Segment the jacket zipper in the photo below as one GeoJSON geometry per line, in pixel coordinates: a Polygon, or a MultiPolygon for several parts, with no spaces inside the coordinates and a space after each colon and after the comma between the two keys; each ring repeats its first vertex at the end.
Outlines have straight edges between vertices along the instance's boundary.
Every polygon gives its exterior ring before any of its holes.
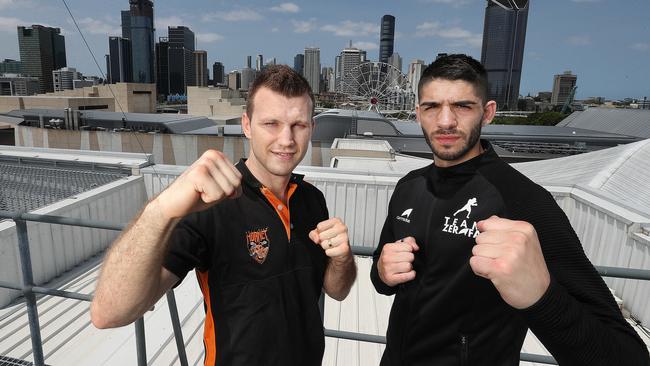
{"type": "Polygon", "coordinates": [[[460,342],[461,349],[460,360],[460,365],[463,366],[467,366],[468,364],[468,341],[467,336],[463,335],[461,335],[460,342]]]}

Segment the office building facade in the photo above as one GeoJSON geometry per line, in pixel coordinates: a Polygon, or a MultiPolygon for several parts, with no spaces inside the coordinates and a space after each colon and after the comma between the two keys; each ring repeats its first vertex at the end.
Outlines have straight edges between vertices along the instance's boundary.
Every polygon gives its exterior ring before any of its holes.
{"type": "Polygon", "coordinates": [[[394,52],[394,45],[395,23],[395,17],[391,15],[384,15],[381,20],[380,31],[380,41],[379,58],[379,62],[388,63],[388,59],[394,52]]]}
{"type": "Polygon", "coordinates": [[[131,44],[132,70],[132,81],[138,83],[155,83],[154,66],[154,53],[155,41],[154,37],[153,4],[152,0],[129,0],[130,8],[128,15],[123,11],[122,14],[122,37],[130,40],[131,44]]]}
{"type": "Polygon", "coordinates": [[[65,38],[60,33],[60,28],[54,28],[46,27],[39,25],[32,25],[31,27],[17,26],[19,47],[22,67],[22,73],[26,76],[36,77],[39,81],[39,93],[52,92],[54,88],[52,76],[52,71],[62,68],[66,66],[65,38]]]}
{"type": "Polygon", "coordinates": [[[551,105],[563,105],[570,96],[573,88],[577,82],[577,75],[573,75],[571,71],[566,71],[562,74],[559,74],[554,76],[553,90],[551,96],[551,105]]]}
{"type": "Polygon", "coordinates": [[[312,47],[307,47],[304,52],[305,56],[304,61],[303,75],[307,80],[312,90],[312,94],[318,94],[320,90],[320,48],[312,47]]]}
{"type": "Polygon", "coordinates": [[[201,50],[197,50],[193,52],[194,60],[195,75],[194,86],[208,87],[209,71],[207,61],[207,51],[201,50]]]}
{"type": "Polygon", "coordinates": [[[214,62],[212,67],[213,73],[213,85],[224,85],[226,84],[225,79],[225,70],[224,65],[220,62],[214,62]]]}
{"type": "Polygon", "coordinates": [[[131,82],[133,74],[132,68],[131,45],[130,40],[120,37],[109,37],[109,53],[107,65],[107,83],[131,82]]]}
{"type": "Polygon", "coordinates": [[[294,65],[293,69],[301,75],[303,75],[304,63],[304,54],[296,54],[294,58],[294,65]]]}
{"type": "Polygon", "coordinates": [[[517,106],[523,60],[529,3],[529,0],[488,0],[485,15],[481,60],[488,74],[488,98],[496,101],[499,109],[515,110],[517,106]]]}
{"type": "Polygon", "coordinates": [[[193,58],[195,39],[194,32],[185,26],[170,26],[168,29],[168,41],[169,47],[168,51],[169,89],[169,94],[178,94],[182,95],[186,94],[186,90],[187,86],[194,86],[195,77],[194,56],[193,58]]]}

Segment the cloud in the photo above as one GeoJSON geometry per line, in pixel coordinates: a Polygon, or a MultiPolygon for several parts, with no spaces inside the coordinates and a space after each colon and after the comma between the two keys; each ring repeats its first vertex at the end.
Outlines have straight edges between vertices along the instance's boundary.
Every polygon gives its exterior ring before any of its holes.
{"type": "Polygon", "coordinates": [[[579,3],[596,3],[602,1],[600,0],[571,0],[572,2],[579,3]]]}
{"type": "Polygon", "coordinates": [[[255,21],[263,19],[262,15],[256,11],[251,9],[242,9],[240,10],[236,10],[224,12],[214,12],[203,15],[202,20],[208,22],[218,20],[237,22],[238,21],[255,21]]]}
{"type": "Polygon", "coordinates": [[[373,42],[357,41],[359,42],[353,42],[353,46],[362,50],[375,50],[379,48],[377,44],[373,42]]]}
{"type": "Polygon", "coordinates": [[[567,38],[567,42],[570,44],[580,46],[586,46],[591,44],[592,43],[591,38],[587,35],[574,35],[567,38]]]}
{"type": "Polygon", "coordinates": [[[86,17],[78,20],[77,22],[82,31],[88,34],[115,35],[121,35],[121,27],[117,25],[109,23],[108,21],[97,19],[90,17],[86,17]]]}
{"type": "Polygon", "coordinates": [[[271,27],[271,32],[279,32],[279,28],[275,27],[273,27],[272,29],[271,27]]]}
{"type": "Polygon", "coordinates": [[[1,17],[0,15],[0,32],[12,33],[16,35],[18,25],[25,25],[28,23],[24,21],[17,18],[9,17],[1,17]]]}
{"type": "Polygon", "coordinates": [[[472,1],[468,0],[420,0],[421,1],[419,2],[426,3],[447,4],[456,7],[462,6],[470,3],[472,1]]]}
{"type": "Polygon", "coordinates": [[[650,50],[650,43],[644,43],[638,42],[640,43],[636,43],[630,46],[632,49],[640,51],[646,51],[650,50]]]}
{"type": "Polygon", "coordinates": [[[283,3],[277,6],[271,7],[271,10],[274,11],[284,13],[296,13],[300,10],[299,6],[293,3],[287,2],[289,3],[283,3]]]}
{"type": "Polygon", "coordinates": [[[0,0],[0,9],[6,8],[14,4],[14,1],[10,0],[0,0]]]}
{"type": "Polygon", "coordinates": [[[297,33],[306,33],[311,31],[316,28],[315,23],[313,18],[308,21],[305,21],[291,20],[291,22],[294,28],[294,32],[297,33]]]}
{"type": "Polygon", "coordinates": [[[322,31],[330,32],[337,36],[343,36],[347,37],[352,36],[363,36],[372,34],[379,36],[379,25],[377,24],[366,22],[356,22],[347,20],[336,24],[329,24],[322,27],[321,28],[322,31]]]}
{"type": "Polygon", "coordinates": [[[155,24],[154,24],[158,34],[166,34],[168,27],[173,26],[187,25],[187,22],[179,16],[169,16],[167,17],[156,17],[155,20],[155,24]]]}
{"type": "Polygon", "coordinates": [[[439,22],[426,22],[416,26],[416,37],[436,37],[452,41],[451,45],[455,47],[464,47],[468,46],[474,48],[480,48],[482,44],[482,34],[474,33],[459,26],[444,26],[439,22]]]}
{"type": "Polygon", "coordinates": [[[221,35],[216,33],[211,33],[207,32],[209,33],[196,33],[196,40],[199,42],[208,43],[212,43],[223,40],[225,38],[221,35]]]}

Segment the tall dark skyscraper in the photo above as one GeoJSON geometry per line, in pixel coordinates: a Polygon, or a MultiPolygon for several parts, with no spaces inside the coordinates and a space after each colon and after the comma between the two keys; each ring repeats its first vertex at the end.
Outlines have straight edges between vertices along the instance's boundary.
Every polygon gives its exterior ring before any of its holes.
{"type": "Polygon", "coordinates": [[[169,95],[169,66],[168,55],[169,45],[167,37],[160,37],[158,42],[156,44],[156,78],[157,94],[160,96],[165,96],[169,95]]]}
{"type": "Polygon", "coordinates": [[[304,63],[304,54],[296,54],[294,58],[294,65],[293,69],[301,75],[303,75],[304,63]]]}
{"type": "Polygon", "coordinates": [[[389,57],[393,54],[394,50],[395,17],[391,15],[384,15],[381,20],[380,37],[379,62],[387,63],[389,57]]]}
{"type": "Polygon", "coordinates": [[[119,37],[109,37],[109,58],[107,66],[107,70],[108,74],[107,79],[107,83],[128,82],[132,82],[132,68],[131,47],[130,40],[119,37]]]}
{"type": "Polygon", "coordinates": [[[155,83],[154,66],[154,34],[153,11],[153,2],[150,0],[129,0],[130,8],[128,12],[122,11],[121,15],[122,21],[122,37],[130,40],[131,46],[133,82],[142,83],[155,83]]]}
{"type": "Polygon", "coordinates": [[[66,56],[64,36],[60,35],[60,28],[54,28],[46,27],[39,25],[32,25],[32,27],[17,26],[19,47],[22,66],[22,72],[28,76],[36,77],[39,81],[39,93],[52,92],[54,89],[52,71],[66,67],[66,56]]]}
{"type": "Polygon", "coordinates": [[[488,91],[488,98],[496,101],[499,109],[515,110],[517,107],[523,59],[529,4],[529,0],[488,0],[485,15],[482,49],[481,62],[487,70],[489,86],[488,91]]]}
{"type": "Polygon", "coordinates": [[[195,51],[195,35],[190,29],[184,26],[170,26],[168,29],[168,38],[169,48],[168,52],[169,86],[169,94],[186,94],[186,86],[194,86],[195,73],[193,52],[195,51]]]}
{"type": "Polygon", "coordinates": [[[220,62],[214,62],[213,67],[213,85],[222,84],[226,84],[224,71],[225,71],[224,65],[220,62]]]}

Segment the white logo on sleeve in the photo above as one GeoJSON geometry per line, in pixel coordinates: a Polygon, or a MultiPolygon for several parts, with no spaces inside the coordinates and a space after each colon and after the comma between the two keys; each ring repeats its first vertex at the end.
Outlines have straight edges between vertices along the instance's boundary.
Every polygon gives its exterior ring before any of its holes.
{"type": "Polygon", "coordinates": [[[452,234],[466,236],[472,238],[476,238],[479,233],[476,222],[468,222],[472,211],[472,207],[478,207],[477,198],[470,198],[465,205],[458,210],[453,215],[453,217],[445,216],[445,220],[442,231],[452,234]],[[467,213],[465,218],[457,218],[458,213],[467,213]]]}
{"type": "Polygon", "coordinates": [[[401,215],[397,216],[396,215],[396,219],[407,223],[410,223],[410,219],[409,218],[413,210],[413,208],[408,208],[410,209],[406,209],[401,215]]]}

